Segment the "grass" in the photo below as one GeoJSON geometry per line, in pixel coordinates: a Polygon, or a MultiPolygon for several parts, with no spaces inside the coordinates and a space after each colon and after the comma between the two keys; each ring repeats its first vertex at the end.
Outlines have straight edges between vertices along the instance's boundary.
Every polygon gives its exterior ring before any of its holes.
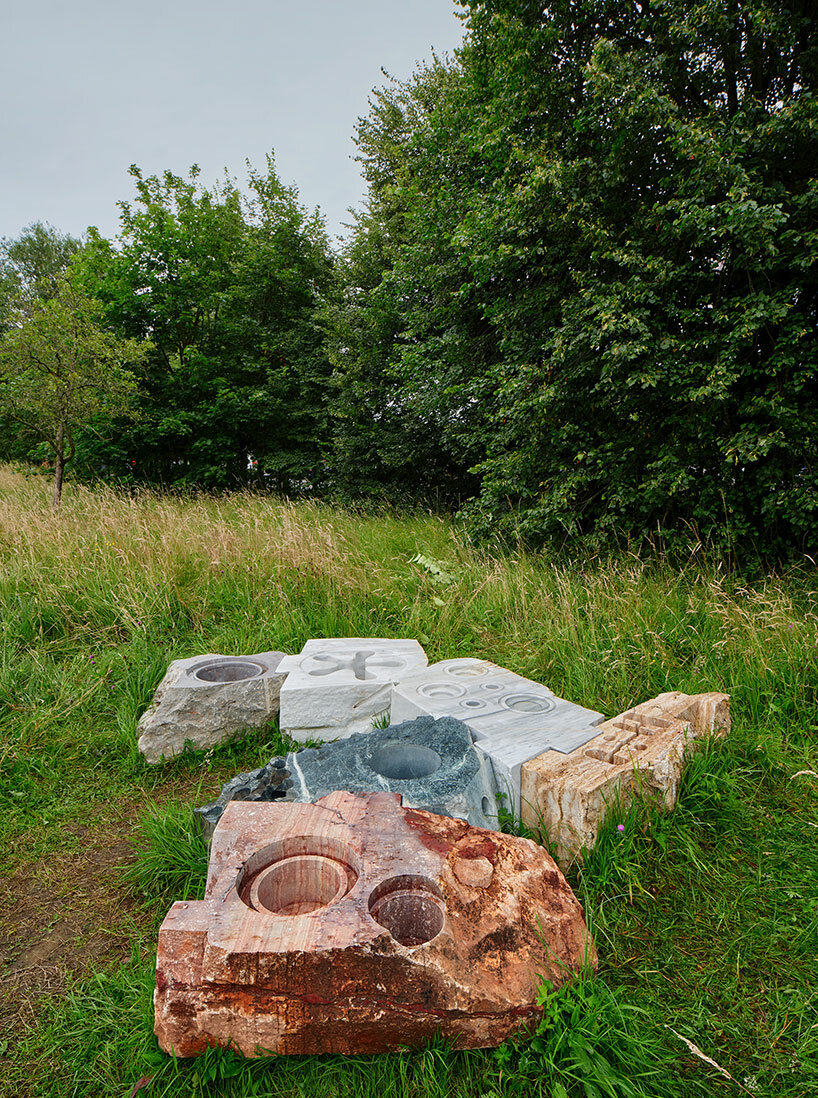
{"type": "Polygon", "coordinates": [[[44,481],[0,469],[0,875],[7,900],[0,915],[0,1014],[9,1024],[1,1043],[0,1095],[54,1098],[127,1094],[145,1078],[144,1095],[445,1096],[475,1098],[595,1096],[818,1095],[818,778],[818,741],[818,591],[812,566],[750,580],[694,554],[684,567],[627,556],[569,562],[472,546],[455,526],[433,515],[358,514],[315,503],[290,504],[251,496],[174,498],[69,487],[60,516],[51,516],[44,481]],[[595,850],[570,879],[586,907],[601,956],[599,975],[558,990],[543,989],[543,1023],[534,1039],[486,1051],[454,1052],[442,1045],[388,1056],[279,1058],[249,1063],[225,1051],[178,1063],[158,1052],[152,1034],[151,992],[157,926],[170,900],[198,894],[206,861],[189,816],[191,806],[212,800],[223,780],[278,753],[281,741],[274,725],[232,745],[150,769],[135,750],[135,725],[170,660],[204,652],[298,651],[309,636],[407,636],[420,638],[431,659],[482,655],[547,684],[558,693],[611,715],[667,689],[730,692],[735,730],[727,742],[709,745],[687,768],[677,810],[664,816],[643,805],[613,813],[595,850]],[[685,1038],[722,1066],[736,1083],[689,1050],[685,1038]]]}

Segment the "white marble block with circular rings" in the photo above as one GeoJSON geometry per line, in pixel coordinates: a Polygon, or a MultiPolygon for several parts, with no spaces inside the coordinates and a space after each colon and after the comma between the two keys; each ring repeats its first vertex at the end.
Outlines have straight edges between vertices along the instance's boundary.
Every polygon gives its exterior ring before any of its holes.
{"type": "Polygon", "coordinates": [[[280,728],[296,741],[343,739],[355,733],[371,730],[373,719],[389,712],[393,684],[425,668],[428,660],[417,640],[376,638],[328,638],[308,640],[298,655],[287,657],[279,666],[279,670],[287,674],[280,695],[280,728]]]}
{"type": "Polygon", "coordinates": [[[491,759],[499,789],[506,794],[508,807],[520,815],[520,772],[522,764],[548,750],[569,754],[596,736],[595,726],[604,720],[604,715],[558,697],[546,687],[488,661],[470,658],[443,660],[399,681],[392,690],[391,719],[396,723],[424,715],[455,717],[468,725],[476,747],[491,759]]]}

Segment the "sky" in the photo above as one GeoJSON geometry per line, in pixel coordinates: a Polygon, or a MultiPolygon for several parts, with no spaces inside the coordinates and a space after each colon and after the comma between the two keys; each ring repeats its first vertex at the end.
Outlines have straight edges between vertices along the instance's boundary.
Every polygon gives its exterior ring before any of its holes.
{"type": "Polygon", "coordinates": [[[128,167],[135,162],[146,175],[169,170],[182,176],[196,162],[205,185],[221,177],[225,168],[243,182],[246,160],[263,170],[267,153],[273,150],[280,180],[298,187],[300,201],[309,208],[320,207],[332,236],[342,233],[348,207],[360,204],[364,190],[352,140],[356,118],[366,113],[370,90],[386,82],[381,68],[399,79],[409,77],[418,61],[451,51],[462,41],[463,25],[451,0],[269,0],[142,0],[137,4],[113,0],[0,0],[0,39],[4,44],[0,83],[0,236],[16,237],[26,225],[39,220],[79,237],[90,224],[110,238],[118,233],[118,202],[135,196],[128,167]]]}

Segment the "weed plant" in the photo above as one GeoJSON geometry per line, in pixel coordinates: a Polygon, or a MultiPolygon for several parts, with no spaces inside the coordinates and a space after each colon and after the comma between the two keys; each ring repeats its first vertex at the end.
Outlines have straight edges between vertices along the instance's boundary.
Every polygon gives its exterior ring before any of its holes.
{"type": "Polygon", "coordinates": [[[145,1095],[454,1096],[461,1098],[751,1095],[818,1096],[818,739],[818,596],[812,566],[749,580],[695,553],[684,567],[630,556],[573,561],[475,547],[450,523],[430,514],[361,514],[310,502],[294,504],[250,496],[172,498],[69,487],[60,515],[51,515],[43,481],[0,469],[0,871],[7,901],[0,917],[4,1017],[0,1095],[52,1098],[128,1095],[139,1082],[145,1095]],[[222,781],[287,749],[274,725],[220,748],[149,768],[136,750],[135,725],[171,659],[207,652],[297,651],[310,636],[417,636],[432,660],[464,655],[488,657],[611,716],[664,690],[724,690],[732,695],[733,733],[696,754],[686,769],[676,811],[664,815],[649,803],[614,807],[595,848],[568,872],[596,936],[601,968],[563,988],[541,987],[543,1018],[537,1034],[494,1050],[454,1051],[443,1044],[387,1056],[242,1059],[229,1051],[213,1051],[188,1063],[160,1053],[151,1032],[156,929],[170,901],[200,896],[207,860],[190,811],[214,798],[222,781]],[[48,952],[62,929],[70,933],[63,951],[48,952]],[[685,1040],[721,1066],[729,1077],[697,1055],[685,1040]]]}

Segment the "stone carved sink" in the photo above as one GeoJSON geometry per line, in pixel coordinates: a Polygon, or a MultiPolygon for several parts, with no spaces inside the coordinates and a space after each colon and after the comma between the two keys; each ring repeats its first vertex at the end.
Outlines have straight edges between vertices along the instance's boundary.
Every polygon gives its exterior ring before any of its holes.
{"type": "Polygon", "coordinates": [[[194,679],[209,683],[227,683],[243,681],[261,676],[270,669],[267,664],[247,659],[237,658],[218,658],[206,660],[193,668],[189,673],[194,679]]]}
{"type": "Polygon", "coordinates": [[[447,716],[465,722],[471,731],[476,747],[490,759],[499,789],[506,799],[506,807],[519,816],[521,809],[521,766],[550,748],[563,754],[572,751],[597,735],[594,727],[604,719],[603,714],[557,697],[547,687],[485,660],[470,658],[457,658],[442,661],[404,676],[395,685],[392,692],[391,719],[396,722],[427,714],[439,717],[447,716]]]}
{"type": "Polygon", "coordinates": [[[197,748],[214,746],[226,741],[242,729],[263,725],[278,714],[280,689],[285,676],[277,669],[285,653],[266,652],[247,656],[203,655],[172,662],[158,687],[151,704],[140,720],[138,747],[148,763],[155,763],[182,753],[187,743],[197,748]]]}
{"type": "Polygon", "coordinates": [[[404,805],[468,820],[474,826],[493,828],[497,826],[497,788],[491,763],[473,746],[467,725],[452,718],[437,719],[427,716],[314,748],[307,748],[272,760],[263,768],[238,775],[223,786],[218,801],[195,810],[205,836],[208,840],[227,803],[234,800],[259,801],[314,801],[339,788],[352,792],[396,792],[402,796],[404,805]]]}
{"type": "Polygon", "coordinates": [[[539,1021],[536,993],[540,976],[560,985],[596,957],[580,905],[549,855],[530,841],[470,826],[464,821],[401,806],[398,794],[335,792],[313,804],[231,802],[214,831],[206,899],[174,903],[159,931],[155,1001],[156,1031],[162,1049],[190,1057],[212,1046],[232,1045],[249,1057],[265,1050],[280,1053],[377,1052],[422,1044],[440,1031],[458,1047],[488,1047],[539,1021]]]}
{"type": "Polygon", "coordinates": [[[393,684],[426,666],[427,658],[419,643],[411,639],[367,638],[316,638],[306,642],[300,654],[286,658],[279,669],[288,675],[281,692],[280,727],[292,739],[301,743],[311,740],[335,740],[370,731],[373,719],[389,711],[393,684]]]}

